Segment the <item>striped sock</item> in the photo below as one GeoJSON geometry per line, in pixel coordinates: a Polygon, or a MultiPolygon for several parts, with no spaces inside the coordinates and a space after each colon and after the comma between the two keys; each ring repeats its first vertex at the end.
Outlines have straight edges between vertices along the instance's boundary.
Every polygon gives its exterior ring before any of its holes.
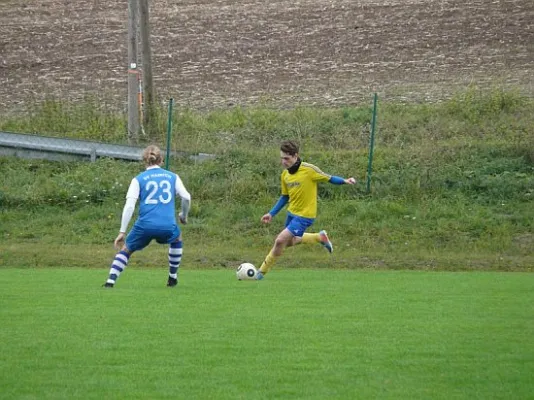
{"type": "Polygon", "coordinates": [[[183,247],[183,243],[180,239],[180,241],[174,242],[170,244],[168,256],[169,260],[169,276],[177,280],[178,272],[182,256],[183,247]]]}
{"type": "Polygon", "coordinates": [[[119,251],[115,256],[110,268],[109,275],[107,282],[108,283],[114,284],[117,279],[127,266],[129,260],[130,254],[124,251],[119,251]]]}

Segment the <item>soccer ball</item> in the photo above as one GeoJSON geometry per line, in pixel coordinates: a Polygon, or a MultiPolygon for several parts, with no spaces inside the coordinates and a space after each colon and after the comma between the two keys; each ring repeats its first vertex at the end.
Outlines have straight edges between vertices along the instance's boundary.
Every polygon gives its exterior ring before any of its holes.
{"type": "Polygon", "coordinates": [[[236,271],[236,275],[238,280],[255,280],[258,271],[254,265],[250,263],[243,263],[241,264],[240,264],[236,271]]]}

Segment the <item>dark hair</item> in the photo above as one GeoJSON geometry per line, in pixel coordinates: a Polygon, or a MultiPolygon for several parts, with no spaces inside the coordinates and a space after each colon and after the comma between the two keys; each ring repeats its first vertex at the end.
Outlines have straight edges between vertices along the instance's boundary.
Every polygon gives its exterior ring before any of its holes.
{"type": "Polygon", "coordinates": [[[296,142],[289,140],[282,142],[280,149],[282,152],[293,156],[294,155],[298,153],[299,153],[299,146],[296,142]]]}

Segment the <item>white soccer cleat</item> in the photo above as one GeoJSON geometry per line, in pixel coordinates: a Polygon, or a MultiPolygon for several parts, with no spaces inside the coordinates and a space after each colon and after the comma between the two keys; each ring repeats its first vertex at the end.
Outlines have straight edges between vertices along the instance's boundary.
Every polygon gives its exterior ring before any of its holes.
{"type": "Polygon", "coordinates": [[[326,231],[324,230],[322,230],[319,232],[321,243],[329,252],[329,253],[333,253],[333,245],[331,241],[329,239],[326,231]]]}

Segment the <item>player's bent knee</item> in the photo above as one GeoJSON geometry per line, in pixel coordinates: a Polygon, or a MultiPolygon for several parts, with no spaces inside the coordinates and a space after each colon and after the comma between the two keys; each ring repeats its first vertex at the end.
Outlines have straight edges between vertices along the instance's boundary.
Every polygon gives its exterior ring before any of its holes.
{"type": "Polygon", "coordinates": [[[292,246],[293,242],[292,238],[278,237],[275,240],[274,247],[280,249],[282,249],[286,247],[292,246]]]}
{"type": "Polygon", "coordinates": [[[274,242],[275,246],[282,246],[286,244],[286,242],[285,238],[279,237],[277,237],[274,242]]]}
{"type": "Polygon", "coordinates": [[[124,245],[121,250],[122,251],[128,253],[130,255],[134,252],[127,248],[126,245],[124,245]]]}

